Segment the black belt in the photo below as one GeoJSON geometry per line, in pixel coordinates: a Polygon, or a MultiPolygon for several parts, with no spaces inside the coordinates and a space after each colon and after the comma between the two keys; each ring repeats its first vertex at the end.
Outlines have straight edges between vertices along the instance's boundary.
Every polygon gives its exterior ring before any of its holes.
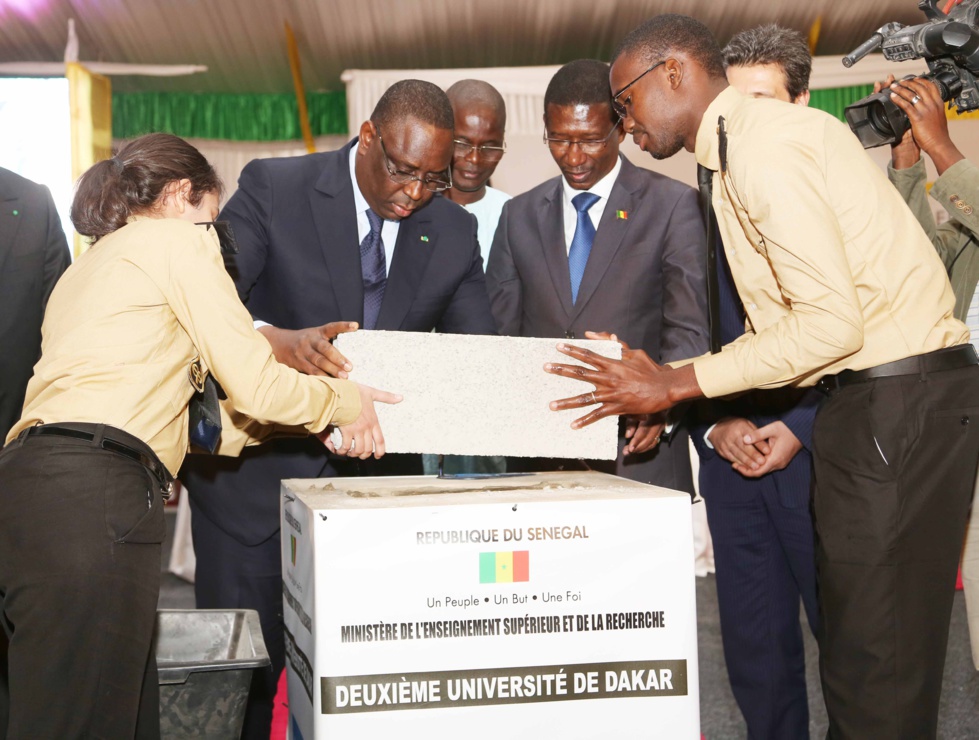
{"type": "Polygon", "coordinates": [[[973,344],[967,344],[942,349],[920,355],[909,357],[862,370],[845,370],[835,375],[824,376],[817,384],[817,388],[827,394],[831,393],[847,385],[882,378],[917,375],[923,376],[931,373],[957,369],[979,364],[979,357],[973,344]]]}
{"type": "Polygon", "coordinates": [[[124,456],[143,465],[157,481],[163,498],[168,500],[173,492],[173,477],[151,449],[144,443],[128,434],[109,426],[84,423],[74,423],[70,426],[54,424],[37,425],[26,429],[18,437],[23,440],[35,436],[48,435],[64,437],[93,442],[98,438],[98,446],[102,449],[124,456]],[[118,437],[124,434],[130,440],[122,441],[118,437]]]}

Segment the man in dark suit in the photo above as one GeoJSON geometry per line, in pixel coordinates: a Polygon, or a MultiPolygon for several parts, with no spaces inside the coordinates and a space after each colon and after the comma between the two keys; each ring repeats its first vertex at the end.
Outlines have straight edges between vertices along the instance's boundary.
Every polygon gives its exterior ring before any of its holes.
{"type": "Polygon", "coordinates": [[[0,353],[0,439],[4,438],[14,422],[20,418],[26,386],[40,353],[42,319],[48,298],[56,282],[71,263],[68,245],[49,189],[0,167],[0,345],[3,349],[0,353]]]}
{"type": "MultiPolygon", "coordinates": [[[[293,158],[252,161],[242,172],[238,189],[220,215],[232,222],[240,249],[231,267],[241,296],[272,345],[278,360],[305,372],[346,376],[351,366],[330,344],[337,333],[355,328],[494,335],[495,327],[489,307],[474,217],[438,193],[451,185],[449,170],[453,149],[453,112],[446,94],[430,83],[407,79],[392,86],[380,99],[369,121],[364,122],[355,141],[339,151],[293,158]]],[[[282,583],[279,536],[279,491],[281,479],[352,475],[421,473],[420,456],[391,456],[367,463],[330,460],[321,444],[285,438],[235,460],[193,457],[180,474],[191,494],[193,539],[197,556],[196,591],[198,608],[257,608],[274,669],[260,698],[253,693],[244,737],[268,737],[274,683],[285,663],[282,616],[282,583]]]]}
{"type": "MultiPolygon", "coordinates": [[[[551,80],[545,94],[545,139],[562,175],[510,200],[504,207],[486,271],[494,317],[502,334],[535,337],[583,337],[586,330],[602,330],[664,362],[704,352],[707,348],[705,280],[706,246],[696,191],[672,179],[635,167],[618,154],[623,132],[612,109],[607,64],[594,60],[580,60],[564,65],[551,80]]],[[[687,433],[681,429],[666,443],[658,445],[664,419],[644,418],[623,421],[618,460],[613,463],[587,461],[587,466],[635,480],[693,492],[687,433]]],[[[585,463],[512,460],[520,468],[577,467],[585,463]]]]}
{"type": "MultiPolygon", "coordinates": [[[[47,188],[0,167],[0,349],[0,445],[15,422],[20,418],[26,387],[40,354],[42,320],[47,301],[57,281],[71,263],[70,253],[53,200],[47,188]]],[[[6,688],[7,637],[0,627],[0,736],[6,726],[8,696],[6,688]]]]}

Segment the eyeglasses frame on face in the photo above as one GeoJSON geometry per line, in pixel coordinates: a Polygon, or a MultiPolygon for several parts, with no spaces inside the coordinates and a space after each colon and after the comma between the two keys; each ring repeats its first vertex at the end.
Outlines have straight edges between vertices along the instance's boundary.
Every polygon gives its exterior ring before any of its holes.
{"type": "Polygon", "coordinates": [[[596,154],[606,147],[610,138],[619,127],[621,121],[621,117],[617,116],[616,120],[611,129],[606,136],[599,140],[592,140],[576,141],[552,138],[548,137],[545,129],[543,139],[545,144],[554,152],[563,152],[571,148],[571,146],[576,145],[584,152],[590,154],[596,154]]]}
{"type": "Polygon", "coordinates": [[[453,143],[456,148],[463,146],[468,148],[463,157],[466,158],[475,151],[478,157],[485,159],[487,161],[492,161],[501,159],[506,150],[506,142],[504,141],[501,146],[483,145],[475,146],[463,140],[453,139],[453,143]]]}
{"type": "MultiPolygon", "coordinates": [[[[451,170],[443,171],[448,180],[438,179],[426,179],[415,174],[399,170],[391,159],[388,154],[378,125],[372,121],[380,146],[386,170],[390,179],[397,184],[406,185],[416,181],[421,182],[422,186],[430,192],[441,192],[452,188],[451,170]]],[[[431,175],[436,173],[425,173],[431,175]]]]}
{"type": "Polygon", "coordinates": [[[619,99],[623,94],[649,73],[658,67],[664,64],[668,60],[664,59],[656,63],[649,67],[642,73],[613,95],[612,100],[612,107],[614,112],[621,118],[628,116],[628,107],[632,103],[628,100],[620,103],[619,99]]]}

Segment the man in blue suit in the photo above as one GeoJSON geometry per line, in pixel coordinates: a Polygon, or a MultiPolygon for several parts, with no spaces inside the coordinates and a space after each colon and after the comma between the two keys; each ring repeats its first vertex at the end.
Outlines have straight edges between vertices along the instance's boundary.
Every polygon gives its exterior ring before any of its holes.
{"type": "MultiPolygon", "coordinates": [[[[746,720],[750,740],[809,738],[809,720],[803,639],[800,621],[800,598],[813,633],[818,623],[813,526],[810,510],[811,444],[815,415],[820,396],[815,390],[779,389],[752,392],[732,401],[704,401],[697,406],[700,427],[691,434],[701,458],[700,489],[706,503],[715,556],[716,577],[724,653],[733,693],[746,720]]],[[[777,98],[792,103],[807,105],[811,58],[805,43],[795,31],[769,26],[742,32],[723,50],[730,83],[748,96],[777,98]]],[[[718,249],[716,263],[719,326],[715,327],[721,346],[730,343],[745,332],[745,315],[724,259],[724,249],[718,249]]]]}
{"type": "MultiPolygon", "coordinates": [[[[451,186],[454,116],[448,97],[436,85],[416,80],[396,82],[380,99],[369,121],[362,123],[357,139],[339,151],[289,158],[252,161],[242,172],[237,189],[220,216],[233,224],[240,251],[229,266],[241,297],[271,343],[277,359],[304,372],[345,376],[353,368],[330,344],[337,333],[357,328],[407,331],[496,334],[487,294],[474,217],[438,193],[451,186]]],[[[268,737],[275,683],[285,661],[279,526],[279,491],[281,479],[358,475],[422,473],[420,456],[389,455],[378,461],[341,461],[328,457],[321,444],[283,438],[237,460],[192,456],[180,474],[190,492],[194,544],[197,555],[196,594],[198,608],[257,608],[274,671],[255,683],[243,738],[268,737]]]]}

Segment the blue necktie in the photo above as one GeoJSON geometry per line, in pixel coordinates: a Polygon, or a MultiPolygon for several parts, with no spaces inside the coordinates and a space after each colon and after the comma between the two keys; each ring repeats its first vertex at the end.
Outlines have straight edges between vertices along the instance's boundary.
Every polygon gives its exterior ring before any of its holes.
{"type": "Polygon", "coordinates": [[[386,259],[381,232],[383,220],[369,208],[366,212],[371,228],[370,233],[362,240],[360,247],[360,253],[364,294],[364,314],[363,329],[375,329],[386,285],[386,259]]]}
{"type": "Polygon", "coordinates": [[[568,254],[572,299],[572,303],[576,302],[581,282],[596,233],[592,220],[587,212],[601,197],[592,193],[585,192],[579,194],[571,200],[577,212],[577,224],[568,254]]]}

